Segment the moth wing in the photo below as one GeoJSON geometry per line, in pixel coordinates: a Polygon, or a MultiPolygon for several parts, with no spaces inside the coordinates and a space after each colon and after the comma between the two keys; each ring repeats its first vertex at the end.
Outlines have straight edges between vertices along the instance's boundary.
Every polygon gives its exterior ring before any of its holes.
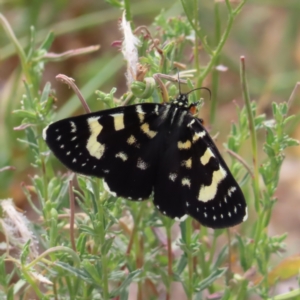
{"type": "Polygon", "coordinates": [[[152,191],[153,184],[157,169],[157,163],[159,132],[160,123],[159,112],[163,110],[164,106],[157,104],[148,103],[116,108],[65,119],[54,123],[45,128],[43,134],[44,139],[57,158],[68,168],[77,173],[104,178],[104,185],[106,189],[114,195],[136,200],[141,200],[149,197],[152,191]]]}
{"type": "Polygon", "coordinates": [[[223,228],[233,226],[245,220],[247,216],[247,209],[245,200],[242,192],[216,147],[209,135],[199,120],[187,114],[184,119],[182,125],[170,135],[168,143],[164,151],[158,171],[158,176],[155,184],[154,195],[154,203],[163,213],[173,218],[180,218],[187,213],[205,226],[213,228],[223,228]]]}

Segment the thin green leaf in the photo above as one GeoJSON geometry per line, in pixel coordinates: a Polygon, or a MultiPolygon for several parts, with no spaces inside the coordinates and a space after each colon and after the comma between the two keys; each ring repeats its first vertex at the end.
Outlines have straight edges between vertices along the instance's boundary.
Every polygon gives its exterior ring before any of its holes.
{"type": "Polygon", "coordinates": [[[141,274],[142,271],[141,268],[130,273],[127,277],[117,289],[113,290],[110,294],[110,298],[111,298],[115,297],[119,295],[130,285],[133,280],[141,274]]]}
{"type": "Polygon", "coordinates": [[[203,291],[203,290],[207,288],[216,280],[225,274],[227,268],[220,268],[222,269],[217,269],[213,271],[212,272],[209,276],[199,283],[196,288],[197,292],[203,291]]]}

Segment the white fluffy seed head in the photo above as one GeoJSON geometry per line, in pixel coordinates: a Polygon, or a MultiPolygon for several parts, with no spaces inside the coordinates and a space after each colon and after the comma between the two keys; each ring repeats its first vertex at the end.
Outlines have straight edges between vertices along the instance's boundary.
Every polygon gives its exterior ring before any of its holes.
{"type": "Polygon", "coordinates": [[[13,199],[6,199],[0,201],[0,205],[3,212],[3,216],[0,220],[1,226],[8,242],[12,245],[17,248],[21,250],[24,244],[30,240],[31,240],[30,247],[29,246],[30,251],[30,255],[33,259],[38,256],[38,247],[37,240],[30,228],[30,224],[28,220],[25,215],[18,211],[17,210],[12,200],[13,199]]]}
{"type": "Polygon", "coordinates": [[[126,75],[128,88],[130,88],[131,84],[136,78],[137,69],[138,57],[138,51],[137,47],[140,43],[139,39],[133,34],[130,24],[131,23],[126,20],[126,12],[124,12],[123,15],[121,24],[120,28],[123,33],[124,38],[123,40],[122,47],[122,51],[124,58],[127,62],[127,70],[126,75]]]}

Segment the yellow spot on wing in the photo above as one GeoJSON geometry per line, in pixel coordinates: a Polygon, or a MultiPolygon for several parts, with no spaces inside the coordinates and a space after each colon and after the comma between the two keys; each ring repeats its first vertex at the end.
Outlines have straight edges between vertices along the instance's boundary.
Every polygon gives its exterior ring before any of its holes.
{"type": "Polygon", "coordinates": [[[114,127],[116,131],[124,129],[124,114],[122,113],[119,113],[111,115],[113,117],[114,121],[114,127]]]}
{"type": "Polygon", "coordinates": [[[210,149],[211,148],[207,148],[204,154],[200,157],[200,162],[201,160],[202,165],[206,165],[209,161],[211,157],[215,157],[213,153],[210,149]]]}
{"type": "Polygon", "coordinates": [[[206,202],[210,200],[214,199],[215,195],[216,195],[219,183],[226,177],[226,171],[220,166],[219,170],[213,172],[213,176],[212,180],[211,185],[207,186],[202,185],[199,192],[198,199],[199,201],[206,202]]]}
{"type": "Polygon", "coordinates": [[[145,112],[143,110],[141,105],[137,105],[136,107],[136,111],[138,115],[138,117],[140,121],[141,124],[144,120],[145,116],[145,112]]]}
{"type": "Polygon", "coordinates": [[[143,123],[145,124],[141,125],[141,129],[147,136],[151,138],[156,137],[154,136],[158,133],[155,131],[150,130],[149,125],[148,123],[143,123]]]}
{"type": "Polygon", "coordinates": [[[191,142],[188,140],[184,142],[179,141],[178,144],[178,148],[181,149],[187,149],[191,148],[191,142]]]}
{"type": "Polygon", "coordinates": [[[206,134],[206,132],[204,131],[200,131],[202,132],[196,132],[193,137],[193,143],[195,143],[199,138],[203,138],[206,134]]]}
{"type": "Polygon", "coordinates": [[[184,166],[189,169],[192,167],[192,159],[190,158],[187,160],[183,160],[181,163],[182,166],[184,166]]]}
{"type": "Polygon", "coordinates": [[[136,138],[132,135],[127,139],[127,143],[130,145],[132,145],[136,143],[136,138]]]}
{"type": "Polygon", "coordinates": [[[190,189],[191,185],[191,182],[189,178],[184,178],[183,177],[182,182],[183,187],[185,185],[189,187],[190,189]]]}
{"type": "Polygon", "coordinates": [[[87,143],[86,147],[90,155],[99,159],[101,158],[105,150],[105,145],[98,142],[97,138],[101,132],[103,127],[100,123],[99,125],[98,119],[101,117],[92,117],[88,119],[88,124],[90,132],[90,136],[87,142],[87,143]]]}

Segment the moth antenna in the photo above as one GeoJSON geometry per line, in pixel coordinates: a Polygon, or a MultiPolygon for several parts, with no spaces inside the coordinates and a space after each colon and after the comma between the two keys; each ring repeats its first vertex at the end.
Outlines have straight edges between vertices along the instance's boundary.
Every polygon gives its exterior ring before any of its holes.
{"type": "Polygon", "coordinates": [[[201,88],[197,88],[193,89],[187,93],[185,94],[187,95],[194,91],[198,90],[203,89],[208,91],[210,96],[210,101],[211,99],[211,90],[209,88],[203,87],[199,87],[201,88]]]}
{"type": "Polygon", "coordinates": [[[181,94],[181,89],[180,82],[180,78],[178,69],[177,70],[178,82],[179,92],[180,96],[181,94]]]}

